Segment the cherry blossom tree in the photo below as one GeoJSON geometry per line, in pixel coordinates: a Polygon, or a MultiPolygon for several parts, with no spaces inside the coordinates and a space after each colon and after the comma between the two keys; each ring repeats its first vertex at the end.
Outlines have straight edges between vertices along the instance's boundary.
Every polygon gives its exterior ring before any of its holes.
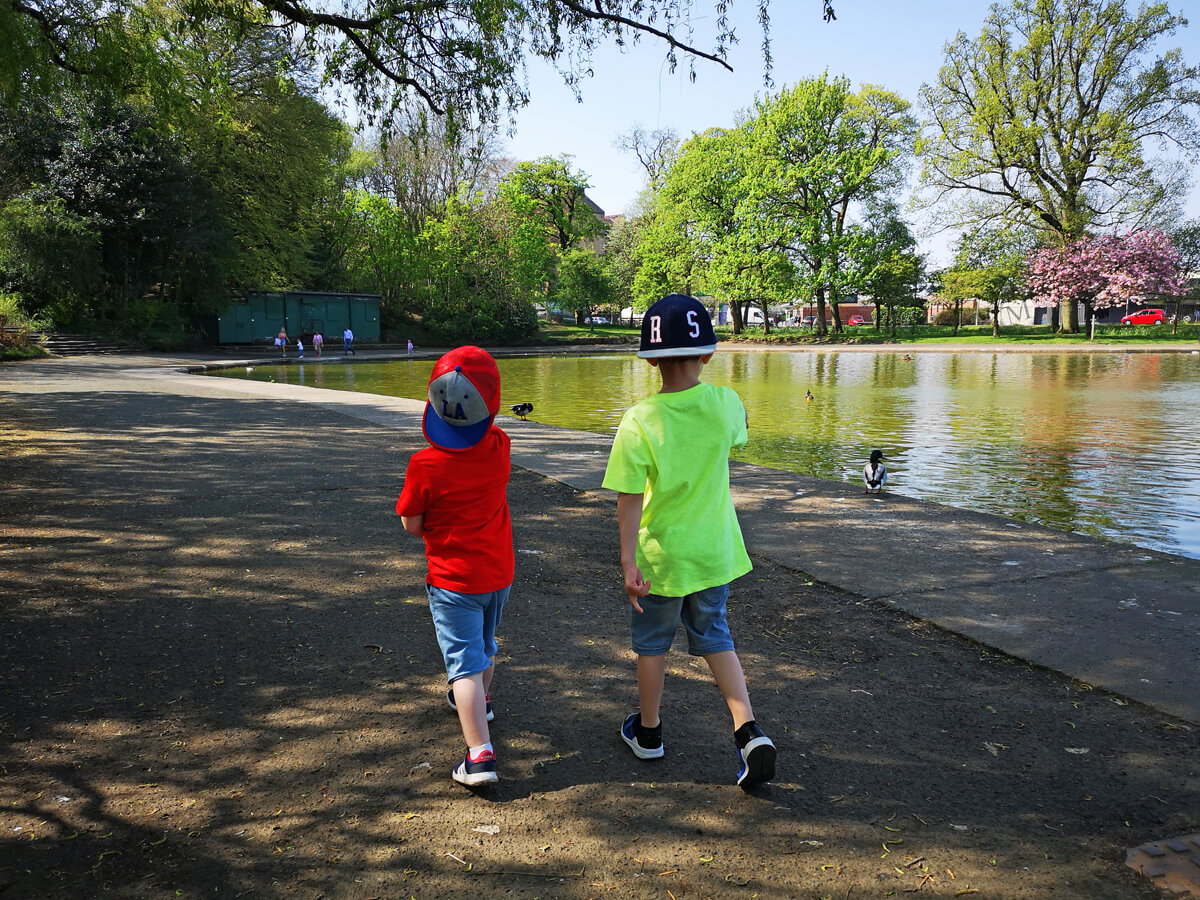
{"type": "Polygon", "coordinates": [[[1169,236],[1159,231],[1138,231],[1120,235],[1083,236],[1060,247],[1045,247],[1030,253],[1028,284],[1036,304],[1041,307],[1083,303],[1090,322],[1096,310],[1116,307],[1162,295],[1178,295],[1187,290],[1179,255],[1169,236]]]}

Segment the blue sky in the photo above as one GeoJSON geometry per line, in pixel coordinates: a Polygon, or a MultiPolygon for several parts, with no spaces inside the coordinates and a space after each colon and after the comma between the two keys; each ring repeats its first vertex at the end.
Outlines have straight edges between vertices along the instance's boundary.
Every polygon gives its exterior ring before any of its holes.
{"type": "MultiPolygon", "coordinates": [[[[637,124],[648,130],[671,127],[683,138],[710,127],[731,125],[738,110],[750,107],[756,94],[764,93],[761,40],[755,0],[733,0],[732,16],[740,41],[728,56],[734,73],[703,60],[696,60],[696,82],[689,81],[686,61],[672,74],[667,68],[663,46],[647,38],[625,52],[606,46],[594,56],[594,77],[583,83],[581,104],[552,69],[539,61],[528,64],[532,103],[517,114],[517,133],[508,140],[509,154],[524,161],[546,155],[571,154],[576,169],[586,173],[592,185],[589,196],[610,214],[626,212],[643,185],[637,160],[613,147],[615,138],[637,124]]],[[[775,0],[771,5],[775,89],[827,71],[832,75],[845,75],[855,87],[868,82],[896,92],[915,105],[920,85],[934,79],[942,61],[944,44],[960,30],[977,36],[991,0],[835,0],[837,22],[823,22],[820,0],[775,0]]],[[[1200,63],[1200,0],[1170,4],[1171,11],[1191,18],[1193,23],[1156,48],[1182,47],[1188,63],[1200,63]]],[[[711,4],[697,0],[697,14],[709,16],[696,22],[698,48],[710,46],[705,29],[711,28],[711,4]]],[[[921,242],[937,264],[947,263],[946,236],[930,235],[921,242]]],[[[1200,192],[1193,191],[1187,214],[1200,217],[1200,192]]]]}

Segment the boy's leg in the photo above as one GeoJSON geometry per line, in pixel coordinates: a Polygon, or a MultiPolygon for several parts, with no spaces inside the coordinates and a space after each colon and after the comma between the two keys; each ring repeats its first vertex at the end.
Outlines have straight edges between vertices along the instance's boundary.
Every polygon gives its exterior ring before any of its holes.
{"type": "Polygon", "coordinates": [[[639,701],[639,712],[629,714],[623,723],[620,731],[622,738],[639,759],[658,759],[664,756],[659,714],[665,678],[665,654],[639,654],[637,658],[637,674],[639,701]]]}
{"type": "Polygon", "coordinates": [[[737,776],[738,784],[747,789],[772,780],[775,775],[776,747],[755,721],[740,661],[735,651],[722,651],[705,657],[734,720],[734,737],[741,763],[737,776]]]}
{"type": "Polygon", "coordinates": [[[735,731],[747,722],[754,720],[754,714],[749,698],[743,670],[736,652],[731,650],[710,654],[704,657],[710,669],[733,718],[735,731]]]}
{"type": "Polygon", "coordinates": [[[643,727],[652,728],[659,726],[660,709],[665,679],[665,654],[652,656],[639,654],[637,658],[637,674],[640,720],[643,727]]]}
{"type": "Polygon", "coordinates": [[[482,672],[455,680],[451,686],[454,693],[455,706],[468,748],[476,748],[490,743],[490,736],[486,716],[486,689],[482,672]]]}

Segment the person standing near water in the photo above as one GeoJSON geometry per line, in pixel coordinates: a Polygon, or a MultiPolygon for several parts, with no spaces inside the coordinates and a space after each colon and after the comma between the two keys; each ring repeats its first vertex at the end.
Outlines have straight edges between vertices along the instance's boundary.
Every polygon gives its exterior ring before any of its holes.
{"type": "Polygon", "coordinates": [[[353,346],[354,334],[348,325],[343,332],[344,350],[344,355],[354,354],[353,346]]]}

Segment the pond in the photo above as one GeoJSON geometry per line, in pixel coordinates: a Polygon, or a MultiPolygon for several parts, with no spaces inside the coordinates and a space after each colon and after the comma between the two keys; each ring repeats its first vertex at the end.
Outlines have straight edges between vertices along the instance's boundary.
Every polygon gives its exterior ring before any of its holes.
{"type": "MultiPolygon", "coordinates": [[[[1200,355],[1185,353],[1065,353],[924,352],[918,353],[721,350],[706,368],[704,379],[737,389],[750,415],[750,443],[734,453],[736,459],[825,478],[861,483],[861,470],[872,448],[882,448],[890,474],[889,489],[900,494],[1200,558],[1200,355]]],[[[603,433],[614,432],[625,409],[658,387],[658,373],[632,354],[500,358],[504,403],[533,402],[533,419],[548,424],[603,433]]],[[[434,360],[413,359],[379,363],[259,366],[251,372],[224,370],[225,375],[423,399],[434,360]]]]}

